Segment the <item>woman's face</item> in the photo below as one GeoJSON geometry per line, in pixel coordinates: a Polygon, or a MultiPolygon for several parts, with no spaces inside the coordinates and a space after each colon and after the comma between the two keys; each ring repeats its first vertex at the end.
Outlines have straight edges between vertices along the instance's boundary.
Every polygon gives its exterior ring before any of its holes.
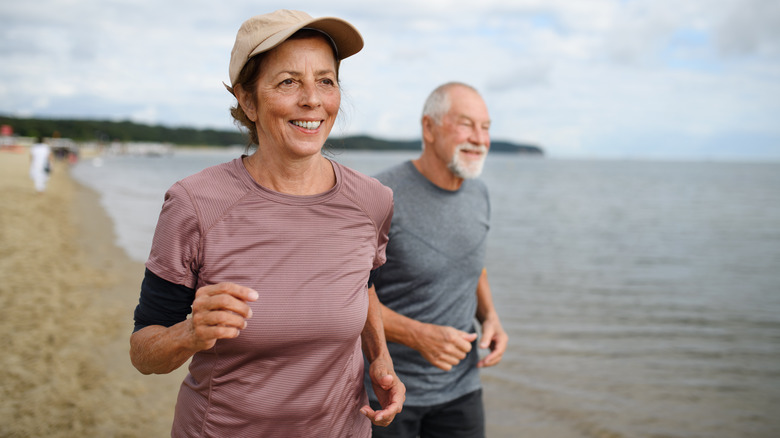
{"type": "Polygon", "coordinates": [[[291,158],[301,158],[319,153],[333,126],[340,107],[340,92],[337,80],[336,63],[331,47],[322,37],[287,40],[266,54],[260,64],[260,73],[255,92],[256,100],[240,99],[245,112],[255,123],[261,149],[266,147],[291,158]]]}

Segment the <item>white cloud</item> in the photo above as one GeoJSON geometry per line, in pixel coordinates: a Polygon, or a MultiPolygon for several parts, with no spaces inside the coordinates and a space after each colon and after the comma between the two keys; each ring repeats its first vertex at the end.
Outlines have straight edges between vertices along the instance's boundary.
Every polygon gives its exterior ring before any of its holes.
{"type": "Polygon", "coordinates": [[[716,25],[714,29],[719,48],[727,54],[762,54],[774,57],[780,56],[780,3],[773,0],[747,0],[731,4],[727,12],[716,25]]]}

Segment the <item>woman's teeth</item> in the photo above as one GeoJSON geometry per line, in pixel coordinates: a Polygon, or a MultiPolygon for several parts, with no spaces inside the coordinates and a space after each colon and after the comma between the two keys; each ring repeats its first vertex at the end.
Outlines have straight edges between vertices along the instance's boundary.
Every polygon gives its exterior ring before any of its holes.
{"type": "Polygon", "coordinates": [[[317,129],[320,125],[322,121],[292,121],[293,124],[308,130],[313,130],[317,129]]]}

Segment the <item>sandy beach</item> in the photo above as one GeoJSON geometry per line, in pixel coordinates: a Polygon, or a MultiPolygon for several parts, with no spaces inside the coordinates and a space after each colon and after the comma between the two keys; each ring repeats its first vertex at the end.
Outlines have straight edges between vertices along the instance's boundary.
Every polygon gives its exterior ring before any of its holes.
{"type": "Polygon", "coordinates": [[[177,392],[185,367],[165,376],[143,376],[130,365],[128,352],[133,313],[144,266],[131,260],[115,244],[113,225],[101,207],[96,193],[76,183],[69,177],[66,163],[56,163],[46,192],[37,194],[28,175],[29,158],[26,153],[0,152],[0,277],[0,344],[3,351],[0,362],[4,375],[0,382],[0,437],[71,437],[75,436],[148,437],[168,436],[177,392]]]}

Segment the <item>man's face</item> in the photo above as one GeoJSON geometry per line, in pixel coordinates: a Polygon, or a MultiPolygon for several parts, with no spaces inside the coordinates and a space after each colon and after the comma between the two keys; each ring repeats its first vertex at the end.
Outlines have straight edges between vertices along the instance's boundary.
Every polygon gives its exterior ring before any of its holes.
{"type": "Polygon", "coordinates": [[[447,166],[454,175],[462,179],[475,178],[481,173],[490,145],[489,129],[490,125],[490,117],[485,103],[477,93],[468,88],[456,86],[449,91],[450,103],[450,110],[443,116],[440,124],[433,126],[434,139],[433,146],[437,155],[447,166]]]}

